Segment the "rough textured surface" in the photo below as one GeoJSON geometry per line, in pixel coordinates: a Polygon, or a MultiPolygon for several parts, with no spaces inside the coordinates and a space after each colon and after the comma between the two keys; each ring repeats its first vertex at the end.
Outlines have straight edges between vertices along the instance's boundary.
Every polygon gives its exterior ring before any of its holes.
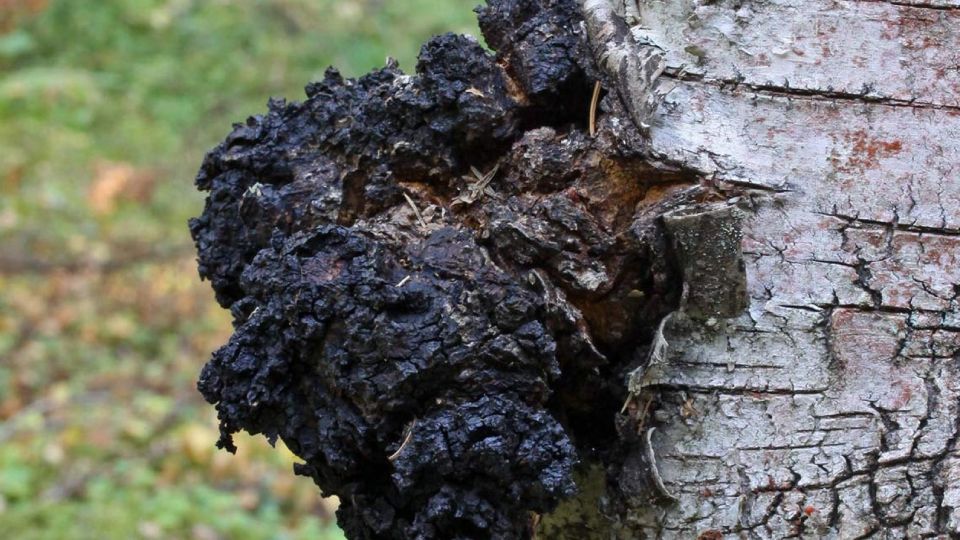
{"type": "Polygon", "coordinates": [[[350,538],[523,538],[533,534],[535,519],[575,493],[574,468],[590,460],[615,475],[623,458],[614,418],[626,395],[625,376],[643,359],[657,323],[678,305],[681,289],[659,216],[677,205],[709,198],[682,169],[649,165],[640,135],[617,99],[604,99],[597,137],[588,135],[586,122],[595,69],[581,29],[579,7],[573,0],[535,1],[499,0],[479,9],[480,21],[494,56],[470,38],[445,34],[423,46],[415,76],[404,75],[392,65],[356,80],[344,80],[334,70],[308,88],[304,103],[270,102],[269,113],[246,120],[206,157],[196,184],[210,194],[203,214],[191,222],[202,276],[211,281],[219,302],[234,314],[235,334],[204,368],[198,387],[219,412],[223,447],[233,449],[231,434],[242,429],[284,441],[304,462],[297,470],[340,499],[339,522],[350,538]]]}
{"type": "Polygon", "coordinates": [[[681,309],[689,317],[700,320],[721,319],[736,317],[748,307],[745,270],[741,245],[742,241],[741,216],[734,206],[722,205],[711,205],[705,208],[700,207],[680,208],[664,216],[665,226],[669,234],[677,262],[681,269],[684,288],[681,309]]]}
{"type": "Polygon", "coordinates": [[[553,538],[595,533],[621,538],[945,538],[960,535],[960,287],[960,204],[956,2],[819,0],[533,1],[499,0],[478,11],[494,56],[464,37],[444,36],[425,45],[415,77],[389,67],[353,82],[332,73],[310,87],[304,104],[272,103],[268,114],[243,124],[205,160],[197,185],[211,193],[204,214],[192,223],[202,271],[236,319],[236,333],[203,370],[200,388],[221,414],[224,447],[239,428],[281,438],[306,462],[298,470],[341,499],[340,521],[351,538],[529,537],[539,520],[553,538]],[[588,133],[586,108],[594,78],[606,88],[595,138],[588,133]],[[712,218],[735,207],[742,220],[712,218]],[[539,518],[564,500],[560,513],[539,518]]]}
{"type": "Polygon", "coordinates": [[[672,88],[651,124],[651,151],[663,160],[698,170],[716,182],[734,184],[756,192],[745,218],[743,245],[750,302],[748,314],[713,328],[686,324],[667,325],[665,357],[645,374],[644,389],[658,397],[653,444],[662,480],[680,502],[657,505],[635,503],[627,519],[648,538],[945,538],[960,535],[960,461],[957,457],[960,386],[957,271],[960,183],[956,182],[960,128],[956,97],[957,11],[955,2],[763,1],[642,2],[633,35],[662,45],[668,66],[663,77],[672,88]]]}

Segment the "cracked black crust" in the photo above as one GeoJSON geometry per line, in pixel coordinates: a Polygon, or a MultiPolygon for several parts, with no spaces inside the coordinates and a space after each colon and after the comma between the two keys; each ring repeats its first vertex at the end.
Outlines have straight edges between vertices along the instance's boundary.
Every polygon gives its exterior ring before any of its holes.
{"type": "Polygon", "coordinates": [[[297,472],[311,476],[325,491],[341,495],[340,521],[350,538],[445,538],[458,531],[479,531],[478,522],[489,523],[491,533],[505,537],[521,537],[526,510],[546,511],[560,497],[574,493],[569,473],[576,460],[575,450],[560,424],[543,408],[549,381],[559,374],[553,341],[539,320],[543,308],[537,297],[485,260],[469,234],[443,227],[417,244],[401,243],[368,230],[327,225],[292,235],[261,251],[243,272],[241,283],[250,315],[204,369],[199,386],[205,397],[216,402],[222,425],[222,445],[231,449],[231,434],[239,428],[283,440],[305,463],[297,472]],[[400,449],[408,429],[412,436],[400,449]]]}
{"type": "MultiPolygon", "coordinates": [[[[667,236],[655,223],[669,205],[637,206],[650,186],[689,183],[682,174],[652,172],[640,150],[643,141],[629,121],[602,121],[604,132],[596,138],[586,136],[586,110],[594,74],[580,31],[579,5],[570,1],[496,0],[477,10],[493,56],[470,37],[446,34],[423,45],[415,76],[404,75],[394,63],[353,81],[332,70],[307,87],[303,104],[271,99],[267,114],[249,118],[207,155],[195,183],[209,194],[203,214],[190,222],[202,278],[210,280],[219,303],[233,313],[235,333],[204,367],[197,386],[218,411],[223,449],[234,450],[232,434],[242,430],[284,442],[303,462],[294,469],[341,499],[338,521],[349,538],[528,538],[531,512],[545,513],[576,492],[573,470],[583,458],[602,459],[616,469],[615,449],[600,457],[597,449],[615,444],[614,415],[624,397],[623,376],[643,353],[654,325],[679,302],[679,277],[664,258],[667,236]],[[494,195],[460,207],[452,204],[472,166],[486,172],[500,164],[494,195]],[[422,221],[428,205],[438,210],[422,221]]],[[[624,117],[618,102],[607,103],[610,117],[624,117]]]]}
{"type": "Polygon", "coordinates": [[[585,72],[592,80],[596,77],[591,65],[584,63],[584,59],[591,58],[580,33],[581,17],[577,0],[539,0],[535,1],[506,1],[492,2],[477,8],[479,25],[488,43],[497,53],[497,58],[506,66],[522,87],[525,94],[542,103],[555,99],[571,86],[582,84],[585,72]]]}
{"type": "Polygon", "coordinates": [[[529,511],[546,512],[575,491],[571,473],[579,458],[570,437],[546,405],[561,369],[542,297],[527,284],[495,265],[478,245],[474,233],[448,223],[424,233],[394,226],[395,209],[403,204],[401,182],[415,181],[444,196],[453,193],[455,179],[475,164],[490,164],[525,130],[534,109],[585,78],[578,64],[579,38],[558,31],[579,18],[575,2],[546,3],[498,1],[485,9],[485,28],[507,27],[522,10],[524,35],[488,36],[510,68],[506,70],[472,38],[446,34],[423,45],[415,76],[406,76],[393,64],[356,80],[345,80],[332,68],[322,81],[308,85],[305,103],[271,100],[267,114],[248,119],[207,155],[195,183],[209,194],[203,214],[189,223],[198,250],[200,275],[211,281],[219,303],[234,314],[235,333],[202,370],[198,388],[220,413],[222,447],[233,450],[232,434],[242,429],[282,441],[305,462],[295,472],[312,477],[324,492],[340,496],[339,522],[349,538],[519,538],[529,536],[529,511]]]}
{"type": "Polygon", "coordinates": [[[211,281],[220,304],[227,308],[245,295],[239,286],[239,275],[260,249],[267,245],[275,227],[289,233],[332,220],[347,226],[360,217],[373,215],[396,203],[401,194],[395,182],[407,178],[440,183],[448,181],[450,172],[464,169],[468,156],[487,155],[502,149],[517,132],[519,104],[509,95],[506,76],[475,39],[449,34],[433,39],[422,48],[417,77],[405,76],[394,63],[357,80],[345,80],[331,67],[323,80],[306,86],[307,100],[300,104],[271,99],[267,115],[252,117],[237,126],[227,139],[207,155],[196,180],[199,189],[211,192],[203,214],[191,222],[191,230],[198,248],[201,276],[211,281]],[[235,225],[237,217],[244,222],[242,228],[235,225]]]}

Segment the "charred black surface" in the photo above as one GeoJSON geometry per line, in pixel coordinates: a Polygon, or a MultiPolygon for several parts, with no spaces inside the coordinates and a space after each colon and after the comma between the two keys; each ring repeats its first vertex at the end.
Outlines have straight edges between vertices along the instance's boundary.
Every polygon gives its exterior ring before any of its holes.
{"type": "Polygon", "coordinates": [[[589,97],[592,81],[597,78],[581,29],[581,19],[578,0],[540,0],[536,1],[496,1],[477,8],[479,24],[487,43],[497,52],[498,62],[506,68],[530,102],[532,117],[540,113],[536,123],[540,125],[557,125],[574,117],[584,122],[583,104],[589,97]],[[549,109],[550,115],[541,114],[549,109]]]}
{"type": "Polygon", "coordinates": [[[625,395],[624,376],[644,355],[657,321],[679,304],[680,278],[665,256],[667,240],[658,218],[691,179],[646,165],[642,141],[617,103],[608,98],[597,138],[584,132],[593,70],[579,30],[579,8],[575,1],[496,0],[479,10],[483,31],[497,55],[488,54],[474,39],[446,34],[424,45],[415,76],[406,76],[394,64],[354,81],[332,71],[308,88],[304,103],[269,102],[269,111],[240,125],[205,158],[196,185],[209,194],[203,215],[191,221],[201,276],[211,281],[219,302],[233,313],[235,333],[203,369],[198,388],[220,413],[222,447],[233,449],[231,435],[241,429],[282,440],[305,462],[296,471],[312,477],[324,492],[340,496],[339,522],[350,538],[528,538],[530,512],[545,513],[576,491],[572,474],[578,461],[589,458],[617,466],[615,415],[625,395]]]}

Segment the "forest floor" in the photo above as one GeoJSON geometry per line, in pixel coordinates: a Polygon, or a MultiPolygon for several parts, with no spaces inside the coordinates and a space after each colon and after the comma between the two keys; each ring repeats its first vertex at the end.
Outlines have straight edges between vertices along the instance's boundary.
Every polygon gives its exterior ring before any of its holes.
{"type": "Polygon", "coordinates": [[[300,99],[303,86],[333,64],[352,77],[382,65],[388,53],[411,71],[419,45],[432,34],[449,31],[477,34],[470,0],[347,1],[319,0],[97,0],[0,0],[0,527],[5,537],[21,539],[191,539],[342,538],[332,519],[337,501],[322,499],[310,479],[294,477],[290,452],[271,450],[262,438],[239,437],[236,457],[216,450],[216,415],[195,390],[195,380],[206,358],[230,335],[229,315],[215,304],[209,285],[199,280],[186,220],[201,211],[203,199],[191,182],[204,153],[228,133],[231,123],[264,110],[268,96],[300,99]]]}

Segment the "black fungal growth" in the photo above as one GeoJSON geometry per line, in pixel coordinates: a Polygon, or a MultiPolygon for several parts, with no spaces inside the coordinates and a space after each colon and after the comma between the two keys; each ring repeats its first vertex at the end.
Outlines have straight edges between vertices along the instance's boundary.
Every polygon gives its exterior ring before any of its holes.
{"type": "Polygon", "coordinates": [[[282,441],[303,460],[296,472],[312,477],[325,493],[340,496],[339,522],[349,538],[528,538],[531,512],[545,513],[576,492],[573,469],[585,459],[616,463],[614,417],[624,398],[623,378],[645,353],[655,323],[678,304],[679,280],[664,256],[667,240],[657,221],[669,195],[690,183],[683,175],[652,170],[639,152],[643,142],[612,100],[595,139],[585,133],[586,110],[595,75],[580,29],[579,8],[575,0],[495,0],[478,10],[484,35],[497,54],[489,54],[472,38],[447,34],[431,40],[422,49],[415,76],[403,75],[394,64],[356,80],[345,80],[334,70],[307,88],[304,103],[269,102],[269,112],[241,124],[205,158],[196,186],[209,193],[203,215],[191,221],[202,277],[211,281],[219,303],[232,311],[235,333],[204,367],[198,387],[219,412],[222,447],[233,451],[232,434],[242,429],[282,441]]]}

